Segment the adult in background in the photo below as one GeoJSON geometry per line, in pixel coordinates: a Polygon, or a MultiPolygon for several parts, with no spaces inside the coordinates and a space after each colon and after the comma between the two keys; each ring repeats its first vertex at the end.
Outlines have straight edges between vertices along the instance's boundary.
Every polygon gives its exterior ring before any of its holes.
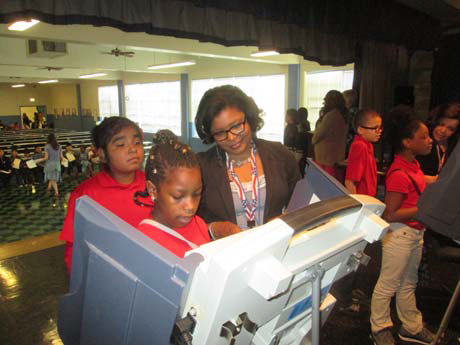
{"type": "Polygon", "coordinates": [[[344,182],[344,171],[336,165],[345,160],[346,139],[348,127],[346,121],[347,111],[342,93],[336,90],[331,90],[326,95],[324,99],[324,105],[321,111],[322,115],[316,124],[315,131],[312,140],[314,147],[314,156],[315,162],[319,164],[321,168],[342,183],[344,182]]]}
{"type": "Polygon", "coordinates": [[[284,145],[292,152],[295,154],[297,147],[298,132],[297,123],[298,125],[297,118],[298,118],[296,109],[291,108],[286,111],[285,120],[285,124],[283,140],[284,145]]]}
{"type": "MultiPolygon", "coordinates": [[[[424,174],[428,176],[437,176],[441,171],[458,140],[460,115],[460,103],[446,103],[434,108],[431,112],[427,121],[427,125],[430,131],[430,135],[433,140],[431,152],[425,156],[417,156],[417,159],[424,174]]],[[[419,281],[420,285],[425,286],[429,285],[431,281],[431,270],[428,262],[428,258],[430,254],[430,249],[437,245],[458,247],[458,245],[448,238],[428,229],[426,230],[424,238],[423,254],[419,269],[419,281]]]]}
{"type": "Polygon", "coordinates": [[[427,121],[427,125],[430,130],[430,133],[433,140],[432,150],[429,155],[423,156],[417,156],[417,160],[419,161],[421,168],[425,175],[438,175],[458,140],[459,133],[460,109],[460,103],[447,103],[433,109],[427,121]]]}
{"type": "Polygon", "coordinates": [[[238,227],[243,230],[263,224],[280,215],[288,203],[300,175],[296,160],[290,151],[281,144],[257,138],[256,133],[263,126],[262,113],[253,100],[237,87],[230,85],[225,85],[208,90],[201,99],[195,119],[197,133],[205,144],[217,143],[207,151],[199,154],[204,188],[198,213],[209,225],[210,233],[216,238],[238,231],[238,227]]]}
{"type": "Polygon", "coordinates": [[[349,90],[345,90],[342,94],[345,100],[345,105],[347,109],[347,121],[348,127],[346,143],[346,156],[348,156],[348,152],[351,145],[354,140],[355,135],[357,134],[357,130],[355,127],[355,119],[359,109],[357,105],[358,97],[356,90],[350,89],[349,90]]]}
{"type": "Polygon", "coordinates": [[[22,116],[23,129],[30,129],[31,127],[31,121],[28,117],[26,113],[23,113],[22,116]]]}
{"type": "Polygon", "coordinates": [[[44,157],[45,161],[44,172],[45,178],[45,182],[48,181],[47,191],[50,192],[51,188],[53,188],[55,197],[59,196],[58,186],[57,184],[61,177],[61,161],[64,157],[63,158],[62,150],[56,139],[54,133],[50,133],[47,138],[47,143],[45,147],[45,155],[44,157]]]}
{"type": "Polygon", "coordinates": [[[310,123],[308,120],[308,110],[304,107],[300,107],[297,111],[297,116],[298,122],[297,126],[298,130],[297,145],[298,150],[301,152],[301,156],[299,160],[299,166],[302,177],[304,176],[305,169],[306,165],[306,161],[311,143],[311,135],[310,131],[311,131],[310,123]]]}

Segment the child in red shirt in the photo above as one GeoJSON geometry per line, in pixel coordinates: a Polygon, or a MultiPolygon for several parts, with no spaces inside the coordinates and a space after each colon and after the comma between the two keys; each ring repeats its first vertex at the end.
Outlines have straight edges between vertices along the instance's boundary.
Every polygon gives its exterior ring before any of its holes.
{"type": "Polygon", "coordinates": [[[138,229],[150,238],[180,257],[184,257],[186,252],[210,241],[207,225],[199,216],[195,215],[201,198],[202,188],[201,170],[196,154],[186,145],[178,141],[176,136],[170,130],[161,130],[153,137],[153,145],[149,153],[146,165],[147,189],[149,195],[154,202],[154,206],[151,219],[145,219],[139,224],[138,229]]]}
{"type": "Polygon", "coordinates": [[[105,162],[103,170],[93,177],[83,182],[73,191],[69,200],[67,213],[60,239],[66,241],[65,262],[69,273],[72,267],[72,258],[74,235],[74,227],[75,205],[76,201],[80,196],[87,195],[125,221],[135,227],[150,214],[151,207],[144,207],[148,205],[138,200],[139,193],[146,190],[146,182],[144,173],[140,170],[144,159],[144,153],[141,129],[129,119],[121,117],[111,117],[106,119],[92,130],[92,138],[98,155],[105,162]]]}
{"type": "Polygon", "coordinates": [[[395,344],[391,331],[392,323],[390,315],[390,301],[395,294],[398,315],[402,323],[398,336],[405,341],[429,344],[433,341],[434,335],[424,327],[421,312],[416,308],[415,289],[417,285],[418,269],[422,254],[423,238],[424,227],[413,219],[417,210],[417,202],[426,185],[426,179],[415,157],[417,155],[427,155],[431,150],[432,141],[429,135],[428,128],[420,121],[414,118],[411,113],[403,111],[393,111],[390,117],[390,137],[396,156],[387,174],[385,203],[386,207],[383,217],[391,225],[389,231],[382,240],[382,262],[380,275],[373,292],[371,304],[371,326],[373,341],[378,344],[395,344]]]}
{"type": "Polygon", "coordinates": [[[346,188],[353,194],[363,194],[375,197],[377,189],[377,168],[374,153],[373,143],[379,141],[383,129],[381,116],[375,110],[369,109],[358,111],[355,120],[355,126],[357,134],[350,148],[346,173],[345,184],[346,188]]]}

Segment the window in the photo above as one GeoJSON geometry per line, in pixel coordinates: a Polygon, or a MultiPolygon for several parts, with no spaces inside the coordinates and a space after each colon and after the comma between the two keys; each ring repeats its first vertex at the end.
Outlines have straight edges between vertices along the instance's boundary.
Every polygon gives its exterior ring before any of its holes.
{"type": "Polygon", "coordinates": [[[125,86],[126,106],[126,111],[127,117],[138,124],[146,132],[154,133],[161,129],[169,129],[179,136],[181,136],[181,113],[180,84],[179,80],[172,82],[164,82],[141,84],[133,84],[125,86]]]}
{"type": "Polygon", "coordinates": [[[102,120],[106,117],[115,116],[119,116],[118,90],[118,88],[115,84],[115,86],[108,86],[98,87],[99,112],[100,116],[100,120],[102,120]]]}
{"type": "MultiPolygon", "coordinates": [[[[270,140],[282,142],[283,138],[285,97],[285,75],[268,75],[266,76],[255,76],[192,80],[191,92],[192,98],[192,117],[194,118],[200,101],[204,93],[209,89],[218,86],[229,84],[234,85],[242,89],[246,94],[254,99],[258,107],[264,111],[262,115],[264,122],[264,126],[258,133],[258,137],[270,140]]],[[[193,137],[198,137],[195,128],[193,125],[193,137]]]]}
{"type": "Polygon", "coordinates": [[[305,84],[306,95],[305,102],[309,114],[308,119],[313,130],[314,128],[319,116],[319,112],[323,105],[323,99],[328,91],[333,90],[343,91],[352,88],[353,78],[354,73],[353,70],[343,70],[339,71],[332,71],[322,72],[306,73],[305,84]]]}

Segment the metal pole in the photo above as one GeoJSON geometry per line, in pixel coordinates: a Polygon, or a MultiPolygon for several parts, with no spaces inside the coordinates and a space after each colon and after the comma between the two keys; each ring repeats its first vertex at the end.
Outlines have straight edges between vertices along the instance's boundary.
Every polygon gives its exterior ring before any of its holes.
{"type": "Polygon", "coordinates": [[[312,285],[312,345],[320,345],[320,338],[321,316],[320,312],[321,296],[321,280],[324,274],[324,269],[319,265],[315,267],[312,285]]]}
{"type": "Polygon", "coordinates": [[[448,306],[442,320],[437,333],[436,334],[435,338],[431,344],[432,345],[436,345],[440,339],[442,335],[446,329],[451,315],[455,305],[457,301],[460,294],[460,278],[455,289],[455,290],[451,298],[448,306]]]}

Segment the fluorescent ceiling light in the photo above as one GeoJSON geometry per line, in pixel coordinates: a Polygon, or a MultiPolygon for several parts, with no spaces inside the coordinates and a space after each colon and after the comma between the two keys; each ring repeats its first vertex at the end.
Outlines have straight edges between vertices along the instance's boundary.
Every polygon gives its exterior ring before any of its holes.
{"type": "Polygon", "coordinates": [[[30,103],[31,102],[35,102],[35,98],[29,98],[30,103]]]}
{"type": "Polygon", "coordinates": [[[156,65],[148,66],[148,69],[152,70],[165,68],[169,68],[185,66],[193,65],[197,64],[193,61],[186,61],[182,62],[172,63],[156,65]]]}
{"type": "Polygon", "coordinates": [[[44,81],[40,81],[37,83],[41,84],[54,83],[58,82],[58,80],[42,80],[44,81]]]}
{"type": "Polygon", "coordinates": [[[25,87],[25,84],[16,84],[11,86],[12,88],[16,88],[25,87]]]}
{"type": "Polygon", "coordinates": [[[31,21],[19,21],[15,22],[8,27],[9,30],[16,31],[23,31],[39,23],[39,21],[34,19],[29,20],[31,21]]]}
{"type": "Polygon", "coordinates": [[[81,79],[96,77],[105,76],[108,74],[104,73],[94,73],[92,74],[80,75],[79,78],[83,78],[81,79]]]}
{"type": "Polygon", "coordinates": [[[250,56],[255,57],[259,57],[270,56],[279,55],[279,52],[275,51],[261,51],[257,52],[250,54],[250,56]]]}

